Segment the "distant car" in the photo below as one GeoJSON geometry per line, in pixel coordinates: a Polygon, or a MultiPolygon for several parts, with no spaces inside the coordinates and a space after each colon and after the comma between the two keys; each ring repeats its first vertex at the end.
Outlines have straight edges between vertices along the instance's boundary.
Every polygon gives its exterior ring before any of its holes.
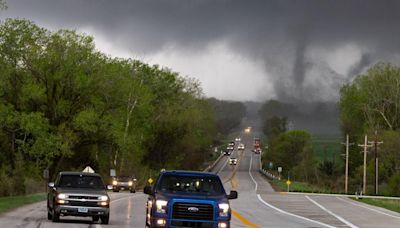
{"type": "Polygon", "coordinates": [[[224,150],[224,155],[228,155],[227,156],[231,155],[231,151],[230,150],[226,150],[225,152],[224,150]]]}
{"type": "Polygon", "coordinates": [[[240,142],[242,140],[240,138],[236,138],[235,140],[236,142],[240,142]]]}
{"type": "Polygon", "coordinates": [[[232,165],[236,165],[237,163],[237,158],[230,158],[229,160],[229,164],[232,165]]]}
{"type": "Polygon", "coordinates": [[[255,154],[261,154],[261,150],[262,149],[258,148],[254,150],[255,154]]]}
{"type": "Polygon", "coordinates": [[[234,150],[234,147],[233,146],[229,146],[228,145],[227,150],[232,151],[234,150]]]}
{"type": "Polygon", "coordinates": [[[244,144],[240,143],[242,144],[239,144],[238,149],[239,150],[244,150],[245,148],[244,144]]]}
{"type": "Polygon", "coordinates": [[[108,224],[110,211],[109,207],[110,203],[110,199],[106,191],[106,187],[100,175],[94,173],[76,172],[60,172],[57,177],[55,182],[50,182],[48,185],[49,189],[47,197],[47,211],[48,219],[57,222],[60,220],[60,216],[73,216],[92,217],[93,222],[97,222],[100,218],[102,224],[108,224]]]}
{"type": "Polygon", "coordinates": [[[114,177],[112,182],[113,192],[118,192],[121,190],[128,190],[132,193],[135,193],[136,191],[137,180],[133,177],[127,176],[116,176],[118,177],[114,177]]]}

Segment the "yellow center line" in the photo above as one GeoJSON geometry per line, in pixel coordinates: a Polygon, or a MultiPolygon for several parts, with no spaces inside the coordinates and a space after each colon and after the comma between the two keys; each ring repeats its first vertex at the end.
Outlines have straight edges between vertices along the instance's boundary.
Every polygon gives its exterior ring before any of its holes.
{"type": "Polygon", "coordinates": [[[261,227],[251,222],[239,213],[237,211],[233,210],[232,211],[233,216],[240,220],[243,224],[251,228],[259,228],[261,227]]]}

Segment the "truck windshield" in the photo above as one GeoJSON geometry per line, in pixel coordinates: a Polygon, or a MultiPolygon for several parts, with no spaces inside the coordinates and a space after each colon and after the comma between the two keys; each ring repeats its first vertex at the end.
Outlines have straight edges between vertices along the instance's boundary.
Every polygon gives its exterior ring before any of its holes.
{"type": "Polygon", "coordinates": [[[219,195],[224,194],[224,190],[219,178],[215,177],[207,177],[191,176],[169,175],[163,175],[159,185],[158,184],[157,190],[163,192],[172,192],[172,193],[176,192],[193,193],[209,195],[219,195]]]}
{"type": "Polygon", "coordinates": [[[58,186],[60,187],[75,188],[99,189],[104,189],[104,185],[102,180],[100,177],[96,176],[73,175],[62,175],[60,178],[58,186]]]}

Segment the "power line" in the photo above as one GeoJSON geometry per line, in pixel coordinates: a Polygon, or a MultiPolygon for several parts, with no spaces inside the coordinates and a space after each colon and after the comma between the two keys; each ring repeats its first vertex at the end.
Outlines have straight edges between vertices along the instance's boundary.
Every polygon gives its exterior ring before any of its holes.
{"type": "Polygon", "coordinates": [[[347,195],[348,191],[348,177],[349,161],[349,147],[350,145],[354,145],[354,143],[349,143],[349,136],[350,135],[346,134],[346,143],[340,143],[346,146],[346,159],[345,176],[345,192],[347,195]]]}
{"type": "Polygon", "coordinates": [[[360,144],[357,146],[363,147],[364,158],[363,177],[363,194],[366,195],[366,169],[367,153],[367,148],[372,147],[372,145],[368,145],[368,141],[367,136],[366,134],[365,137],[364,144],[360,144]]]}
{"type": "Polygon", "coordinates": [[[378,179],[379,175],[378,155],[378,146],[384,142],[382,141],[378,141],[378,135],[376,130],[375,133],[375,137],[374,141],[368,142],[374,146],[374,151],[375,169],[375,195],[378,195],[379,181],[378,179]]]}

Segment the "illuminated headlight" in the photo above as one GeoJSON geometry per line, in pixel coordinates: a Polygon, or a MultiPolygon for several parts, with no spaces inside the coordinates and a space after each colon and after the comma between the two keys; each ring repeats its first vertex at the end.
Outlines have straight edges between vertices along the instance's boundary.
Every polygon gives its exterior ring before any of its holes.
{"type": "Polygon", "coordinates": [[[166,224],[166,220],[164,219],[158,219],[157,221],[157,225],[161,226],[165,226],[166,224]]]}
{"type": "Polygon", "coordinates": [[[166,207],[168,202],[164,200],[156,200],[156,210],[157,208],[156,212],[159,213],[166,213],[166,207]]]}
{"type": "Polygon", "coordinates": [[[66,197],[66,195],[62,193],[61,193],[57,195],[57,198],[60,199],[65,199],[66,197]]]}
{"type": "Polygon", "coordinates": [[[102,196],[101,196],[98,198],[102,201],[107,201],[108,200],[108,196],[104,195],[102,196]]]}
{"type": "Polygon", "coordinates": [[[113,185],[117,185],[118,183],[115,179],[112,183],[113,185]]]}
{"type": "Polygon", "coordinates": [[[218,223],[218,228],[227,228],[227,226],[228,228],[227,223],[223,222],[219,222],[221,223],[218,223]]]}
{"type": "Polygon", "coordinates": [[[131,182],[130,180],[128,183],[129,186],[132,186],[133,184],[132,180],[131,182]]]}
{"type": "Polygon", "coordinates": [[[224,217],[228,216],[229,208],[229,204],[227,203],[223,203],[219,204],[219,216],[224,217]]]}

